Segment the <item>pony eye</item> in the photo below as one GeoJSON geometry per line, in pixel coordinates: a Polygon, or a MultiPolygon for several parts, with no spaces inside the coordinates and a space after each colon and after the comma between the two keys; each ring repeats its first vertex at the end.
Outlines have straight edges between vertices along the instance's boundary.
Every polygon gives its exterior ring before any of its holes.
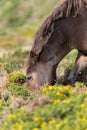
{"type": "Polygon", "coordinates": [[[27,76],[26,79],[29,80],[33,80],[33,77],[31,76],[27,76]]]}

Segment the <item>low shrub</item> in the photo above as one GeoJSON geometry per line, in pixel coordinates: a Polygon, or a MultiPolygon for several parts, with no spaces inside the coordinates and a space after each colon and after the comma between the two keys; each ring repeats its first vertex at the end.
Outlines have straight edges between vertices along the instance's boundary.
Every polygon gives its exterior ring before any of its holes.
{"type": "Polygon", "coordinates": [[[25,74],[24,76],[23,72],[19,71],[14,71],[8,75],[8,81],[10,81],[12,83],[16,83],[21,84],[25,83],[26,79],[25,74]]]}
{"type": "MultiPolygon", "coordinates": [[[[1,130],[23,130],[54,130],[52,129],[59,130],[86,130],[87,128],[87,88],[83,85],[79,83],[76,88],[72,88],[71,86],[65,86],[65,87],[61,85],[57,86],[49,86],[42,88],[42,92],[39,96],[40,99],[41,94],[43,96],[47,96],[51,101],[46,104],[42,105],[38,106],[40,105],[33,106],[33,101],[32,104],[30,106],[26,107],[22,107],[18,109],[12,109],[10,112],[2,125],[2,129],[1,130]],[[36,108],[33,108],[34,107],[36,108]]],[[[12,85],[11,88],[13,88],[12,85]]],[[[41,100],[37,100],[39,101],[41,100]]],[[[35,104],[35,101],[34,102],[35,104]]]]}

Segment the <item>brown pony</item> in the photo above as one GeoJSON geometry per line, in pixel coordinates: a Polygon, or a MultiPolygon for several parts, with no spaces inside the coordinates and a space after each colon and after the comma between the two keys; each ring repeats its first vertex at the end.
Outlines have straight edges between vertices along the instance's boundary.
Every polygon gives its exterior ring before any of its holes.
{"type": "Polygon", "coordinates": [[[57,66],[62,59],[64,57],[73,49],[77,49],[78,51],[78,55],[76,61],[75,66],[69,77],[69,80],[71,84],[74,84],[76,80],[78,74],[81,70],[83,68],[87,65],[87,0],[65,0],[61,5],[54,9],[54,10],[51,14],[44,22],[36,34],[34,43],[27,61],[27,69],[26,73],[27,77],[27,84],[29,87],[30,85],[32,89],[38,89],[45,84],[54,84],[56,80],[56,70],[57,66]]]}

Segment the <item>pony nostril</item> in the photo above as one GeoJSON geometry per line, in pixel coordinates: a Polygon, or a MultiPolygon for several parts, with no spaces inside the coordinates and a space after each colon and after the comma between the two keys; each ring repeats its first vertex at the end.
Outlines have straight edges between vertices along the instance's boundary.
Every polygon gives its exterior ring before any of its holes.
{"type": "Polygon", "coordinates": [[[29,80],[33,80],[32,76],[27,76],[26,79],[29,80]]]}

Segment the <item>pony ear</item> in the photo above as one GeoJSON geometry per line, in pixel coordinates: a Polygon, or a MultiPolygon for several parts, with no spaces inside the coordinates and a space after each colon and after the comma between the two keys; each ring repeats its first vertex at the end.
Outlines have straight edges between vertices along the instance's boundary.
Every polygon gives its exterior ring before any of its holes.
{"type": "Polygon", "coordinates": [[[36,62],[38,60],[39,56],[40,55],[36,55],[32,50],[30,53],[30,56],[33,61],[31,62],[36,62]]]}

